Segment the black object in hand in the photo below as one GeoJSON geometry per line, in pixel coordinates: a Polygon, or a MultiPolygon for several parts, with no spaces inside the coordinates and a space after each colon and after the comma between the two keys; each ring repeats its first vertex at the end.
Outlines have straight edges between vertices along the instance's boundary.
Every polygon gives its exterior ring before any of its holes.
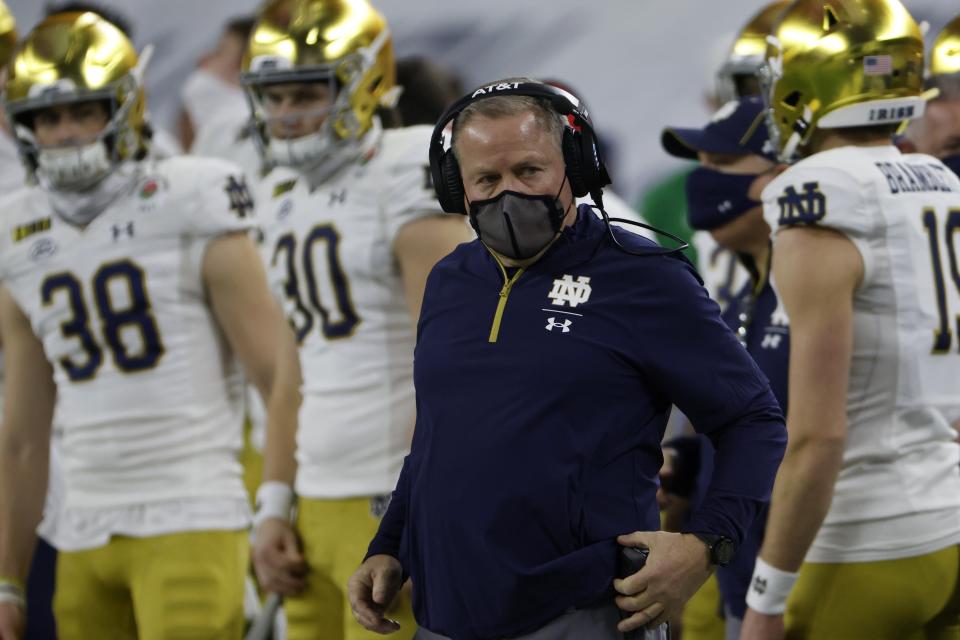
{"type": "MultiPolygon", "coordinates": [[[[646,549],[631,547],[622,547],[618,559],[617,576],[622,579],[639,572],[645,565],[650,552],[646,549]]],[[[669,640],[669,628],[667,624],[663,624],[654,630],[639,629],[624,633],[624,640],[669,640]]],[[[619,609],[621,619],[626,619],[633,614],[619,609]]]]}
{"type": "Polygon", "coordinates": [[[649,550],[632,547],[622,547],[618,561],[618,577],[622,579],[630,576],[636,573],[644,567],[649,554],[649,550]]]}

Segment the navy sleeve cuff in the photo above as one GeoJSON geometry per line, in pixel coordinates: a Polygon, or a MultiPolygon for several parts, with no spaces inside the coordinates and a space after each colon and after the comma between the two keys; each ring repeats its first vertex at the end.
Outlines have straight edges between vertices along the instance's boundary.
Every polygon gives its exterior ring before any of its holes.
{"type": "Polygon", "coordinates": [[[738,547],[764,505],[769,501],[773,483],[786,445],[786,431],[782,419],[773,408],[768,412],[761,410],[740,419],[736,424],[720,429],[709,435],[716,449],[714,472],[701,506],[692,516],[685,530],[710,533],[729,537],[738,547]]]}

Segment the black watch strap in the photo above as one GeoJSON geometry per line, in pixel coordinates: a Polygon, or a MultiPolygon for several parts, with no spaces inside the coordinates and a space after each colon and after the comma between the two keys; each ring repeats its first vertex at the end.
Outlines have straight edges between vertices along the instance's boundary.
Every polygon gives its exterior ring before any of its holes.
{"type": "Polygon", "coordinates": [[[711,564],[719,566],[727,566],[732,558],[735,550],[734,544],[732,540],[723,536],[715,534],[700,532],[690,532],[703,542],[707,547],[711,564]]]}

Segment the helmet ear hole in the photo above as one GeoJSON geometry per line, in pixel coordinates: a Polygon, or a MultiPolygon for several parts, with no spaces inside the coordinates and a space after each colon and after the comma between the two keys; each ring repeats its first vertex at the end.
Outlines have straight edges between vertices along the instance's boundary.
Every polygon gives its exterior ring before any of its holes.
{"type": "Polygon", "coordinates": [[[829,32],[840,22],[833,9],[830,5],[824,6],[823,30],[829,32]]]}
{"type": "Polygon", "coordinates": [[[802,98],[802,94],[798,91],[794,91],[784,97],[783,101],[782,101],[785,106],[792,108],[796,108],[799,104],[802,98]]]}

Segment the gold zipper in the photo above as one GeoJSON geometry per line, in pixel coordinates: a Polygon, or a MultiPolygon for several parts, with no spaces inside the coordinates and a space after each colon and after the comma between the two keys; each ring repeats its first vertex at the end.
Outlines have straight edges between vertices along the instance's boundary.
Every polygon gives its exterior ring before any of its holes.
{"type": "Polygon", "coordinates": [[[496,343],[498,338],[502,317],[511,288],[525,270],[521,268],[510,278],[508,278],[506,269],[498,258],[495,255],[494,258],[500,268],[504,278],[504,284],[499,294],[499,298],[488,340],[489,343],[496,343]]]}

